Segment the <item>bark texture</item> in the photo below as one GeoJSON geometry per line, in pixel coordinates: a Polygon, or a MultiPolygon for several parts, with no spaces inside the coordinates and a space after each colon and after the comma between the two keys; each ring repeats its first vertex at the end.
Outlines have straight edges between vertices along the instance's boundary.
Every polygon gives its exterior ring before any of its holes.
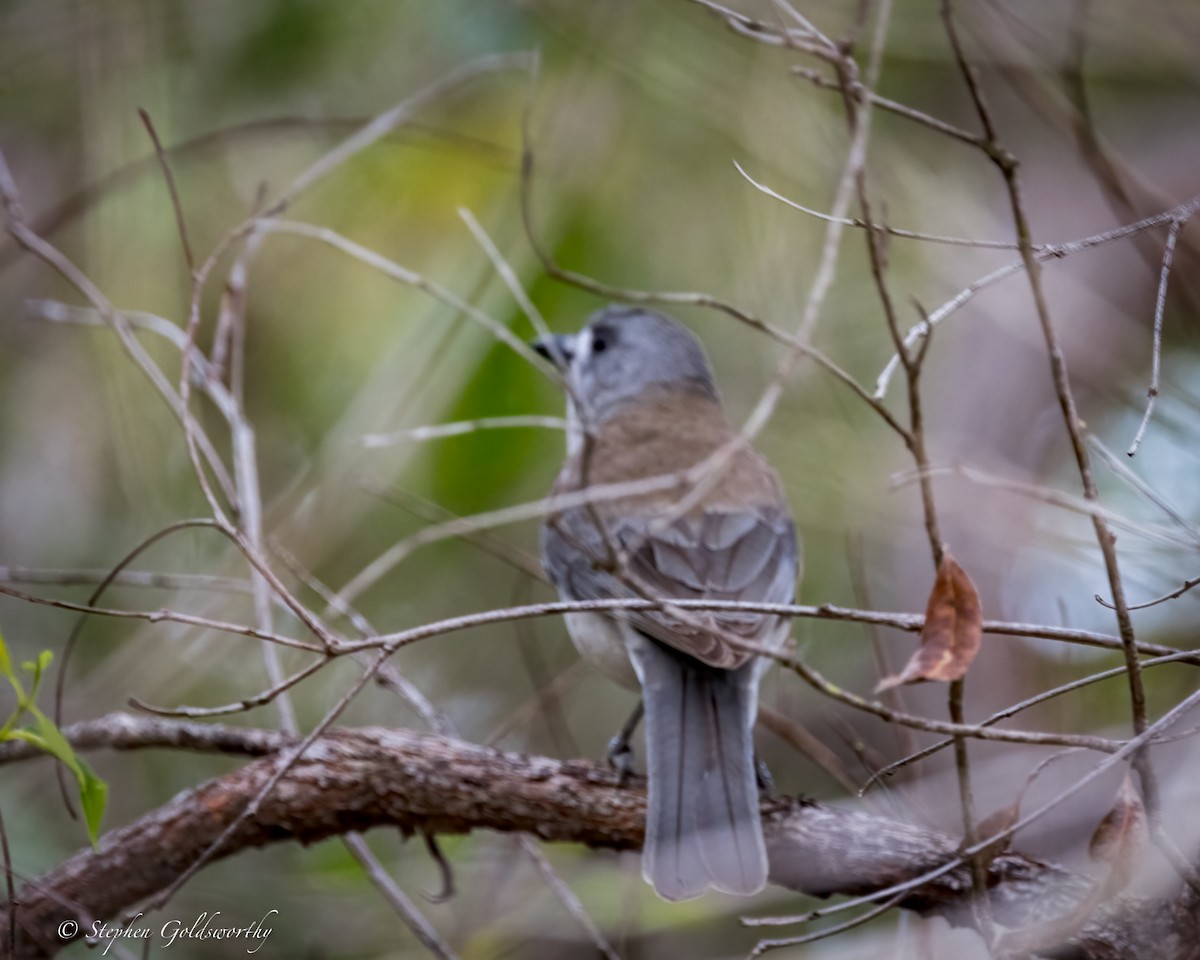
{"type": "MultiPolygon", "coordinates": [[[[280,841],[308,842],[383,825],[409,832],[462,833],[477,829],[523,832],[547,841],[572,842],[613,850],[639,848],[644,830],[644,786],[637,781],[619,787],[609,769],[585,760],[563,761],[498,751],[444,737],[392,729],[333,730],[313,743],[251,815],[236,828],[216,857],[280,841]]],[[[96,850],[86,849],[18,890],[16,957],[48,957],[65,945],[56,932],[62,920],[73,917],[86,930],[94,919],[112,919],[168,886],[225,831],[293,752],[291,742],[276,733],[114,715],[64,731],[79,746],[168,747],[259,755],[241,768],[183,792],[159,809],[104,836],[96,850]]],[[[1062,924],[1090,894],[1090,881],[1054,865],[1011,852],[993,859],[988,876],[993,916],[1005,928],[1022,931],[1024,949],[1071,960],[1200,960],[1200,900],[1186,886],[1172,901],[1117,900],[1071,930],[1062,924]]],[[[911,879],[954,858],[957,839],[865,812],[786,798],[768,798],[762,808],[772,883],[812,895],[872,893],[911,879]]],[[[955,923],[970,924],[971,878],[961,866],[907,893],[901,907],[946,915],[955,923]]],[[[0,943],[8,944],[11,908],[0,910],[0,943]]],[[[26,750],[0,748],[0,764],[24,758],[26,750]]]]}

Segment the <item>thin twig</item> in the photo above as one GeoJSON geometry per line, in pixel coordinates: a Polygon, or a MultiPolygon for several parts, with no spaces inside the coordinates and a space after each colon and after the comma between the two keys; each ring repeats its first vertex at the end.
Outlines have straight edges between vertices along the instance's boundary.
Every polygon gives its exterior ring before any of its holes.
{"type": "Polygon", "coordinates": [[[1106,757],[1089,772],[1032,812],[1020,818],[1004,829],[970,847],[960,850],[958,854],[937,867],[897,884],[803,915],[804,922],[849,910],[914,890],[958,868],[971,857],[984,852],[995,844],[1010,837],[1055,809],[1103,775],[1131,754],[1144,747],[1193,708],[1200,702],[1200,691],[1196,691],[1178,704],[1141,734],[1127,741],[1115,752],[1106,757]]]}
{"type": "MultiPolygon", "coordinates": [[[[820,739],[795,720],[765,704],[759,703],[757,723],[774,734],[791,747],[806,757],[826,772],[847,791],[854,791],[857,785],[836,753],[820,739]]],[[[896,729],[908,732],[908,728],[898,724],[896,729]]]]}
{"type": "MultiPolygon", "coordinates": [[[[271,552],[276,555],[288,570],[340,615],[346,618],[364,639],[378,637],[379,633],[366,617],[352,605],[340,601],[335,592],[303,565],[297,557],[276,541],[270,543],[271,552]]],[[[454,728],[445,714],[433,706],[429,699],[391,663],[387,662],[379,668],[378,675],[380,682],[397,694],[416,712],[432,731],[442,734],[454,734],[454,728]]],[[[365,669],[369,664],[365,652],[352,654],[365,669]]]]}
{"type": "Polygon", "coordinates": [[[523,835],[520,839],[521,848],[533,863],[544,881],[556,895],[569,913],[587,934],[595,948],[608,960],[620,960],[619,956],[608,941],[599,927],[588,914],[575,892],[560,878],[532,838],[523,835]]]}
{"type": "MultiPolygon", "coordinates": [[[[429,638],[464,629],[523,618],[582,612],[659,609],[665,606],[682,610],[727,610],[734,609],[779,615],[798,608],[781,604],[760,604],[703,600],[653,600],[640,598],[585,601],[564,601],[536,604],[458,616],[424,624],[369,640],[345,644],[341,652],[375,649],[395,650],[429,638]]],[[[1004,731],[987,731],[977,725],[963,725],[931,720],[893,710],[879,702],[860,697],[832,683],[800,659],[750,643],[738,642],[740,648],[771,659],[796,672],[813,687],[828,696],[887,721],[905,723],[926,731],[948,734],[958,733],[988,739],[1045,745],[1075,746],[1107,752],[1117,748],[1118,742],[1097,737],[1004,731]]]]}
{"type": "Polygon", "coordinates": [[[742,323],[806,357],[847,387],[871,409],[894,431],[902,433],[903,429],[890,411],[847,371],[814,346],[734,305],[702,292],[686,291],[649,291],[616,286],[561,266],[542,243],[534,227],[533,198],[534,159],[530,128],[532,96],[526,110],[521,186],[521,211],[527,239],[547,274],[557,280],[604,297],[645,304],[687,305],[714,310],[742,323]]]}
{"type": "MultiPolygon", "coordinates": [[[[987,102],[973,67],[967,58],[957,28],[950,0],[941,0],[941,14],[954,56],[985,134],[983,150],[1000,172],[1004,180],[1019,244],[1039,323],[1049,356],[1052,379],[1086,500],[1098,502],[1099,495],[1085,438],[1085,427],[1078,413],[1066,362],[1048,306],[1042,283],[1041,266],[1032,247],[1032,235],[1023,200],[1015,157],[1000,143],[987,102]]],[[[1101,516],[1093,514],[1091,519],[1109,583],[1127,670],[1132,728],[1138,738],[1147,728],[1146,699],[1135,633],[1125,597],[1115,543],[1116,539],[1101,516]]],[[[1132,765],[1139,775],[1152,837],[1157,835],[1161,806],[1158,783],[1148,753],[1142,746],[1133,753],[1132,765]]],[[[1187,883],[1200,891],[1200,882],[1192,870],[1181,875],[1187,883]]]]}
{"type": "MultiPolygon", "coordinates": [[[[860,84],[855,83],[850,86],[851,92],[858,101],[869,100],[875,107],[902,117],[927,127],[934,131],[973,146],[978,146],[980,141],[978,136],[906,104],[882,96],[875,91],[868,90],[860,84]]],[[[841,93],[844,88],[839,82],[826,77],[811,68],[803,66],[794,66],[792,70],[793,75],[804,78],[817,87],[841,93]]]]}
{"type": "Polygon", "coordinates": [[[378,668],[394,651],[385,646],[368,666],[330,709],[318,724],[293,748],[289,749],[287,759],[279,764],[250,802],[205,849],[201,854],[182,870],[171,884],[156,894],[145,905],[146,911],[161,908],[205,865],[217,854],[228,839],[234,835],[244,822],[253,818],[261,804],[307,749],[321,736],[372,678],[378,668]]]}
{"type": "MultiPolygon", "coordinates": [[[[460,534],[458,538],[541,583],[546,579],[540,561],[537,556],[502,539],[482,531],[468,531],[460,534]]],[[[437,504],[398,488],[378,489],[367,485],[366,491],[384,502],[403,510],[428,522],[440,523],[462,518],[458,515],[437,504]]]]}
{"type": "Polygon", "coordinates": [[[151,623],[172,622],[269,641],[285,646],[314,653],[325,653],[327,648],[276,633],[258,630],[250,626],[196,616],[168,609],[149,611],[104,608],[28,594],[0,583],[0,593],[27,602],[70,611],[117,618],[143,620],[151,623]]]}
{"type": "Polygon", "coordinates": [[[926,233],[894,227],[886,224],[874,223],[862,218],[843,217],[837,218],[805,206],[783,195],[752,177],[736,159],[732,162],[740,175],[759,191],[783,203],[788,206],[827,223],[837,222],[844,226],[867,229],[897,237],[939,244],[988,249],[1017,250],[1016,242],[978,240],[962,237],[926,233]]]}
{"type": "MultiPolygon", "coordinates": [[[[91,304],[115,333],[125,351],[166,401],[172,412],[181,423],[186,423],[189,418],[183,399],[172,386],[158,366],[133,334],[129,324],[100,290],[74,263],[32,231],[21,220],[14,218],[13,211],[20,211],[20,206],[15,193],[10,195],[4,182],[11,184],[2,152],[0,153],[0,191],[10,216],[9,231],[18,244],[55,270],[91,304]]],[[[195,442],[209,467],[228,502],[235,501],[233,482],[205,432],[195,426],[195,442]]]]}
{"type": "Polygon", "coordinates": [[[400,888],[374,855],[360,834],[354,833],[343,837],[343,844],[357,861],[379,892],[421,944],[434,956],[442,960],[457,960],[458,956],[421,913],[413,902],[400,888]]]}
{"type": "Polygon", "coordinates": [[[892,478],[892,483],[897,486],[917,480],[923,475],[931,476],[948,475],[958,476],[976,484],[1013,492],[1066,510],[1094,518],[1100,518],[1114,527],[1121,528],[1158,543],[1195,550],[1200,543],[1192,538],[1179,535],[1172,528],[1141,523],[1124,516],[1095,502],[1039,485],[993,475],[977,468],[960,465],[930,466],[924,471],[899,474],[892,478]]]}
{"type": "MultiPolygon", "coordinates": [[[[774,949],[805,944],[829,938],[863,925],[897,906],[904,898],[904,894],[897,895],[867,910],[850,920],[823,929],[813,933],[796,937],[760,940],[747,957],[752,959],[760,957],[774,949]]],[[[750,926],[772,925],[773,918],[743,918],[743,924],[750,926]]],[[[787,918],[787,923],[806,922],[795,918],[787,918]]]]}
{"type": "MultiPolygon", "coordinates": [[[[130,706],[159,717],[193,719],[223,716],[245,712],[279,700],[292,688],[328,664],[332,658],[326,656],[318,658],[295,673],[277,680],[273,678],[271,687],[257,694],[226,705],[211,707],[179,707],[171,708],[153,705],[132,696],[127,699],[130,706]]],[[[293,718],[290,724],[284,715],[283,731],[293,738],[299,734],[293,718]]]]}
{"type": "Polygon", "coordinates": [[[1180,528],[1186,532],[1196,543],[1200,543],[1200,529],[1188,518],[1170,503],[1132,470],[1127,459],[1123,459],[1114,454],[1094,433],[1088,433],[1088,441],[1091,446],[1112,469],[1115,474],[1125,481],[1139,493],[1165,513],[1180,528]]]}
{"type": "MultiPolygon", "coordinates": [[[[850,577],[856,603],[865,609],[870,607],[870,591],[863,558],[862,545],[863,539],[860,531],[854,531],[847,538],[847,558],[850,577]]],[[[878,680],[894,675],[886,651],[875,625],[868,623],[867,627],[878,680]]],[[[882,700],[890,707],[902,711],[907,709],[901,691],[901,686],[889,686],[881,692],[882,700]]],[[[911,729],[897,724],[895,734],[900,750],[906,755],[915,752],[915,742],[911,729]]]]}
{"type": "Polygon", "coordinates": [[[195,273],[195,262],[188,236],[182,205],[174,175],[164,149],[151,118],[145,109],[139,107],[138,114],[152,142],[157,159],[162,171],[172,205],[183,252],[190,275],[195,273]]]}
{"type": "MultiPolygon", "coordinates": [[[[994,713],[980,723],[981,727],[988,727],[1037,705],[1087,686],[1123,675],[1126,667],[1121,666],[1087,676],[1039,693],[994,713]]],[[[911,751],[905,756],[875,771],[856,791],[860,798],[876,783],[889,777],[896,771],[928,757],[953,744],[954,740],[949,738],[937,742],[918,751],[911,751]]],[[[1182,651],[1142,661],[1143,669],[1167,663],[1175,663],[1191,659],[1196,654],[1192,651],[1182,651]]]]}
{"type": "Polygon", "coordinates": [[[268,207],[263,217],[276,217],[303,192],[356,155],[389,134],[398,127],[411,121],[416,113],[479,77],[503,71],[530,68],[530,54],[525,52],[486,55],[456,68],[437,80],[375,117],[320,158],[293,180],[289,187],[268,207]]]}
{"type": "Polygon", "coordinates": [[[16,936],[18,924],[17,915],[19,904],[16,895],[12,862],[7,833],[3,818],[2,811],[0,811],[0,855],[2,855],[5,880],[5,890],[7,898],[8,928],[7,957],[11,960],[16,960],[16,936]]]}
{"type": "Polygon", "coordinates": [[[493,417],[418,427],[385,434],[367,434],[362,439],[364,446],[371,448],[390,446],[408,442],[417,442],[462,435],[482,430],[520,428],[543,428],[563,431],[568,429],[568,422],[563,418],[535,415],[516,415],[512,416],[493,417]]]}
{"type": "MultiPolygon", "coordinates": [[[[1105,245],[1115,241],[1136,236],[1146,231],[1192,217],[1200,208],[1200,196],[1196,196],[1170,210],[1144,218],[1138,221],[1078,240],[1051,244],[1029,244],[1038,263],[1064,258],[1074,253],[1105,245]]],[[[1026,269],[1025,259],[1021,258],[1010,262],[974,281],[931,313],[920,323],[913,326],[906,335],[905,344],[910,347],[927,334],[930,329],[963,306],[982,290],[1006,278],[1026,269]]],[[[876,389],[872,395],[877,401],[884,397],[891,379],[900,362],[898,355],[894,355],[877,378],[876,389]]]]}
{"type": "MultiPolygon", "coordinates": [[[[252,586],[247,580],[213,575],[164,573],[146,570],[124,570],[110,579],[111,585],[177,591],[207,591],[225,593],[252,594],[252,586]]],[[[71,586],[93,586],[109,577],[111,570],[96,568],[73,568],[51,569],[0,565],[0,582],[71,586]]]]}
{"type": "Polygon", "coordinates": [[[1147,393],[1148,398],[1145,412],[1131,445],[1127,451],[1127,456],[1134,457],[1139,447],[1152,415],[1159,389],[1159,379],[1162,342],[1162,329],[1166,300],[1168,282],[1173,260],[1178,235],[1185,221],[1181,220],[1173,220],[1170,226],[1164,250],[1157,293],[1153,324],[1153,342],[1151,380],[1147,393]]]}
{"type": "Polygon", "coordinates": [[[732,31],[743,37],[774,46],[784,46],[831,62],[841,57],[841,51],[830,45],[828,39],[807,29],[796,30],[769,24],[711,0],[689,0],[720,17],[732,31]]]}
{"type": "Polygon", "coordinates": [[[471,318],[541,372],[556,382],[561,379],[550,365],[525,342],[497,320],[441,285],[327,228],[287,220],[267,219],[258,224],[262,233],[281,233],[301,236],[320,241],[372,267],[397,282],[416,288],[471,318]]]}
{"type": "Polygon", "coordinates": [[[460,206],[458,213],[476,241],[484,252],[539,336],[546,337],[550,332],[548,325],[519,280],[516,272],[504,257],[494,242],[469,209],[460,206]]]}
{"type": "MultiPolygon", "coordinates": [[[[870,105],[868,101],[854,112],[851,140],[844,169],[836,191],[817,269],[794,336],[799,343],[808,343],[812,338],[826,297],[835,279],[845,216],[853,197],[856,180],[865,162],[870,126],[870,105]]],[[[753,439],[767,423],[780,399],[785,385],[802,354],[794,348],[785,354],[740,431],[741,438],[753,439]]],[[[892,6],[891,0],[883,0],[878,12],[867,71],[866,85],[871,89],[877,85],[892,6]]],[[[839,55],[834,64],[849,74],[854,62],[844,63],[839,55]]],[[[905,431],[897,424],[896,429],[903,436],[905,431]]]]}
{"type": "MultiPolygon", "coordinates": [[[[1146,602],[1129,605],[1127,609],[1132,610],[1143,609],[1154,606],[1178,597],[1200,584],[1200,576],[1183,582],[1182,586],[1171,592],[1146,602]]],[[[1116,609],[1112,604],[1098,594],[1094,596],[1098,603],[1110,609],[1116,609]]]]}
{"type": "MultiPolygon", "coordinates": [[[[264,549],[263,506],[257,459],[256,433],[245,413],[242,363],[231,363],[229,401],[221,407],[230,431],[234,475],[237,492],[238,519],[242,535],[255,555],[261,557],[264,549]]],[[[243,702],[249,707],[273,702],[278,710],[282,729],[290,735],[299,735],[299,722],[288,691],[297,683],[321,667],[326,660],[317,660],[291,677],[285,677],[277,647],[265,642],[260,648],[271,689],[243,702]]],[[[218,327],[224,325],[226,341],[233,344],[232,355],[236,360],[241,356],[245,333],[245,291],[249,262],[258,246],[256,233],[251,235],[240,256],[236,258],[226,281],[218,327]]],[[[250,570],[254,593],[255,622],[260,630],[269,631],[273,626],[272,590],[267,578],[257,568],[250,570]]],[[[200,715],[220,715],[211,711],[234,712],[239,708],[235,706],[230,709],[213,708],[200,715]]]]}

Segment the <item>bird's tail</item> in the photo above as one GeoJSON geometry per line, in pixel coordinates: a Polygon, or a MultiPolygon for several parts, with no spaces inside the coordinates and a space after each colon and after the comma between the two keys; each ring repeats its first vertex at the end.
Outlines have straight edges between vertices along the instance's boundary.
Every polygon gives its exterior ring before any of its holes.
{"type": "Polygon", "coordinates": [[[642,874],[661,897],[674,901],[699,896],[708,886],[731,894],[750,895],[762,889],[767,878],[767,861],[761,827],[752,732],[755,719],[758,681],[753,661],[732,672],[711,667],[647,639],[633,654],[643,688],[649,790],[642,874]]]}

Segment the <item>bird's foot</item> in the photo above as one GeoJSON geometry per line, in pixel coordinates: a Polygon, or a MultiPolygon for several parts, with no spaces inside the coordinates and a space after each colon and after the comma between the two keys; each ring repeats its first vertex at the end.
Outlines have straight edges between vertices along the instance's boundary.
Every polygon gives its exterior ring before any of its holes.
{"type": "Polygon", "coordinates": [[[774,794],[775,790],[775,784],[774,779],[764,761],[756,755],[755,760],[755,767],[756,779],[759,790],[768,794],[774,794]]]}
{"type": "Polygon", "coordinates": [[[620,785],[624,785],[630,776],[634,774],[635,753],[630,742],[644,713],[644,704],[640,701],[617,734],[612,737],[608,744],[607,757],[608,763],[617,771],[620,785]]]}
{"type": "Polygon", "coordinates": [[[635,751],[629,743],[627,738],[620,734],[616,734],[609,742],[606,758],[610,766],[617,772],[619,785],[624,785],[635,772],[635,751]]]}

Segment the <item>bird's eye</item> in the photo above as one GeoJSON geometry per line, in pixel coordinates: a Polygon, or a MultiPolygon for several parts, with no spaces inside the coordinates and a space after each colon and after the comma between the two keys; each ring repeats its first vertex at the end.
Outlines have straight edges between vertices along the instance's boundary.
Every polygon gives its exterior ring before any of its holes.
{"type": "Polygon", "coordinates": [[[591,335],[591,354],[602,353],[615,344],[617,338],[616,333],[612,328],[606,325],[601,325],[592,328],[591,335]]]}

